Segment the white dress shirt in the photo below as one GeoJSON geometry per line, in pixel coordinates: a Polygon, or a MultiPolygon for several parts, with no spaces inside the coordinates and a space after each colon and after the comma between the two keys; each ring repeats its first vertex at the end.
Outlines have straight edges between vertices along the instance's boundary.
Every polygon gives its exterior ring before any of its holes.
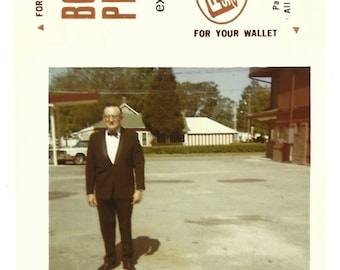
{"type": "Polygon", "coordinates": [[[120,130],[117,131],[117,136],[109,135],[108,131],[105,132],[106,147],[107,149],[108,155],[112,164],[116,163],[115,162],[117,151],[119,143],[120,137],[120,130]]]}

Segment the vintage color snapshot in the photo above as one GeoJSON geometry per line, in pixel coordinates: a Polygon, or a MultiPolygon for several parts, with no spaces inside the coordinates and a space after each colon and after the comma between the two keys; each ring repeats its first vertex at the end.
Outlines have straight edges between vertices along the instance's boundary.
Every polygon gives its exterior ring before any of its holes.
{"type": "Polygon", "coordinates": [[[17,4],[15,22],[15,61],[17,114],[30,120],[20,122],[21,128],[32,131],[24,137],[16,136],[17,144],[26,151],[17,158],[18,230],[17,269],[31,266],[40,269],[167,269],[171,270],[226,269],[282,270],[287,269],[325,269],[324,227],[324,171],[313,160],[323,158],[324,149],[317,130],[323,127],[324,76],[324,60],[320,51],[323,47],[323,18],[318,12],[324,8],[320,0],[311,9],[309,1],[194,0],[190,1],[170,0],[61,0],[52,2],[35,1],[17,4]],[[132,201],[131,215],[127,200],[132,201]]]}

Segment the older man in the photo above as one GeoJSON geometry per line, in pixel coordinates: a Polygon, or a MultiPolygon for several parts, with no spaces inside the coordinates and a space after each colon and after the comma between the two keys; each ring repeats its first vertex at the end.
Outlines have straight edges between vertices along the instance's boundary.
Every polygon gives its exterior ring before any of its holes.
{"type": "Polygon", "coordinates": [[[105,251],[104,264],[99,267],[98,270],[107,270],[112,269],[118,265],[115,245],[116,243],[116,216],[118,220],[123,254],[122,255],[123,268],[129,270],[134,270],[133,255],[133,245],[131,229],[131,221],[133,205],[142,201],[142,192],[145,188],[144,177],[144,156],[142,148],[139,143],[136,133],[125,129],[120,125],[123,117],[122,112],[119,106],[115,104],[109,104],[105,106],[103,113],[103,119],[106,125],[106,130],[100,131],[92,134],[89,141],[86,165],[86,188],[88,204],[93,207],[97,207],[101,231],[105,247],[105,251]]]}

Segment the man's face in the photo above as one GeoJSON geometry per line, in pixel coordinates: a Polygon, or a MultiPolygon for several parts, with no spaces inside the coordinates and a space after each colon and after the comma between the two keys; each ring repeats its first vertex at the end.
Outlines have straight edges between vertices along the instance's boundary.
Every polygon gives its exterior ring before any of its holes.
{"type": "Polygon", "coordinates": [[[122,115],[120,110],[118,107],[114,107],[112,106],[110,107],[106,107],[104,110],[103,119],[108,129],[109,130],[113,132],[117,130],[121,125],[122,115]]]}

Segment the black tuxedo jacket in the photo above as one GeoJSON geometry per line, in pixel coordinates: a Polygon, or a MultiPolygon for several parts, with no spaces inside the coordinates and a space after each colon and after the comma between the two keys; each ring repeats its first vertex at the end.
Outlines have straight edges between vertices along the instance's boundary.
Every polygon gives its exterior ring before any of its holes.
{"type": "Polygon", "coordinates": [[[144,156],[142,148],[139,143],[136,132],[127,130],[121,127],[120,139],[115,162],[113,163],[110,161],[106,147],[105,134],[105,130],[93,133],[89,140],[86,164],[86,190],[87,194],[96,194],[96,198],[99,200],[105,200],[112,197],[116,199],[130,199],[136,189],[145,189],[144,168],[144,156]]]}

